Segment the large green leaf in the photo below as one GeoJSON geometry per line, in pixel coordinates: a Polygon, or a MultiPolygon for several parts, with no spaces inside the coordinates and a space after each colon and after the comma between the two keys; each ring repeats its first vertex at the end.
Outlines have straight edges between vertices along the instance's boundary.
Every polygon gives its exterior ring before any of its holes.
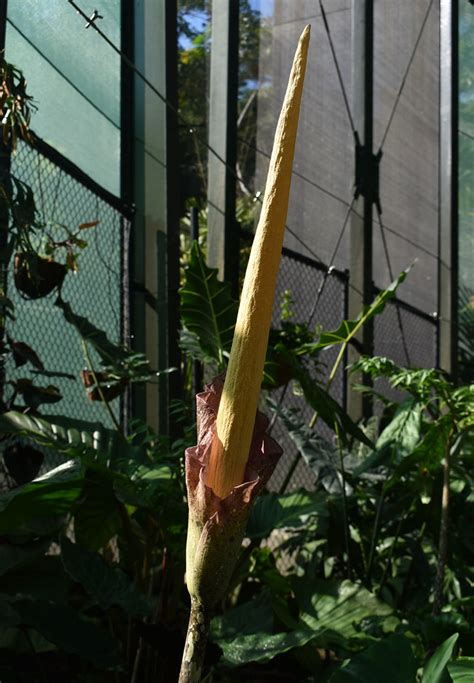
{"type": "Polygon", "coordinates": [[[340,437],[344,444],[349,445],[350,437],[354,438],[370,447],[374,446],[369,438],[358,426],[330,394],[322,387],[301,367],[296,369],[296,376],[302,388],[306,400],[313,409],[332,430],[338,429],[340,437]]]}
{"type": "Polygon", "coordinates": [[[460,634],[456,633],[446,640],[439,646],[425,666],[421,683],[449,683],[453,680],[448,670],[448,664],[452,656],[453,650],[460,634]]]}
{"type": "Polygon", "coordinates": [[[181,314],[184,325],[189,332],[195,335],[194,342],[198,340],[202,350],[203,358],[213,358],[221,371],[225,366],[225,353],[230,350],[238,307],[238,303],[232,299],[231,294],[230,284],[217,281],[217,269],[208,268],[198,243],[194,242],[191,249],[189,264],[185,272],[185,280],[184,285],[180,291],[181,301],[181,314]]]}
{"type": "Polygon", "coordinates": [[[328,683],[416,683],[417,662],[412,652],[408,639],[400,635],[393,635],[372,645],[362,652],[353,657],[349,662],[331,676],[328,683]]]}
{"type": "Polygon", "coordinates": [[[68,456],[76,456],[89,451],[93,454],[99,433],[103,432],[105,437],[106,430],[98,423],[86,423],[64,418],[42,417],[33,416],[13,411],[0,414],[0,433],[13,435],[26,436],[43,446],[51,448],[68,456]],[[60,420],[64,420],[64,426],[61,425],[60,420]]]}
{"type": "Polygon", "coordinates": [[[222,640],[230,641],[239,636],[247,635],[259,632],[268,634],[272,632],[273,626],[273,613],[271,597],[270,593],[266,589],[258,594],[256,598],[248,602],[243,603],[227,611],[224,615],[216,617],[212,620],[210,635],[213,641],[220,644],[222,640]]]}
{"type": "Polygon", "coordinates": [[[36,520],[53,515],[63,515],[69,512],[76,501],[82,493],[84,482],[84,469],[79,461],[69,461],[27,484],[0,495],[0,533],[6,533],[23,526],[32,520],[36,520]]]}
{"type": "Polygon", "coordinates": [[[88,470],[84,483],[83,497],[75,510],[74,519],[74,524],[76,539],[79,544],[92,550],[97,550],[101,548],[118,532],[122,525],[121,513],[128,514],[116,496],[114,484],[114,474],[104,469],[98,469],[94,471],[88,470]]]}
{"type": "Polygon", "coordinates": [[[301,527],[308,516],[329,517],[325,501],[326,497],[319,493],[300,491],[282,495],[274,493],[268,493],[259,497],[252,509],[247,528],[246,535],[252,539],[265,538],[275,529],[286,528],[296,528],[301,527]]]}
{"type": "Polygon", "coordinates": [[[377,616],[387,617],[393,612],[392,607],[382,602],[366,589],[347,580],[341,582],[335,581],[308,581],[308,579],[294,577],[293,585],[296,598],[300,606],[300,618],[303,624],[313,629],[317,642],[322,648],[337,643],[342,644],[345,639],[364,636],[357,627],[364,619],[377,616]]]}
{"type": "Polygon", "coordinates": [[[75,654],[94,663],[98,667],[106,669],[116,667],[120,662],[117,644],[106,632],[99,629],[91,622],[81,618],[75,610],[65,606],[46,601],[21,600],[13,603],[15,608],[20,614],[22,624],[33,627],[38,631],[48,640],[67,653],[75,654]]]}
{"type": "Polygon", "coordinates": [[[271,596],[266,590],[254,599],[231,610],[222,616],[214,619],[211,626],[211,638],[223,650],[223,658],[228,665],[240,665],[253,661],[259,662],[268,661],[274,657],[296,647],[303,646],[313,638],[313,632],[305,627],[289,633],[273,634],[273,614],[271,596]]]}
{"type": "Polygon", "coordinates": [[[452,679],[453,683],[472,683],[474,680],[474,657],[461,657],[453,662],[448,663],[448,671],[452,679]]]}
{"type": "MultiPolygon", "coordinates": [[[[277,410],[287,429],[290,437],[297,447],[299,452],[314,474],[317,481],[331,494],[341,494],[343,478],[340,469],[340,455],[336,446],[331,444],[312,430],[306,424],[302,422],[297,412],[280,407],[277,410]]],[[[352,487],[345,481],[346,495],[352,493],[352,487]]]]}
{"type": "Polygon", "coordinates": [[[310,629],[306,628],[302,628],[288,633],[284,632],[275,634],[260,633],[238,636],[234,639],[228,641],[224,640],[217,642],[223,651],[223,658],[227,664],[236,666],[252,662],[264,662],[272,660],[275,657],[288,651],[305,645],[309,642],[314,639],[315,633],[310,629]]]}
{"type": "Polygon", "coordinates": [[[37,558],[42,556],[50,545],[49,541],[42,540],[25,543],[12,543],[5,540],[0,546],[0,576],[13,569],[17,569],[37,558]]]}
{"type": "Polygon", "coordinates": [[[86,591],[102,608],[106,609],[114,605],[121,606],[129,615],[146,615],[151,613],[151,604],[144,594],[139,591],[132,582],[119,568],[109,566],[101,556],[69,541],[65,536],[61,541],[61,556],[64,567],[67,572],[76,582],[81,583],[86,591]]]}
{"type": "Polygon", "coordinates": [[[129,359],[130,353],[125,348],[110,341],[104,331],[97,327],[86,318],[75,313],[72,309],[69,303],[66,302],[59,296],[55,303],[62,311],[66,321],[75,327],[81,338],[91,344],[100,357],[104,364],[113,366],[118,363],[125,362],[129,359]]]}
{"type": "Polygon", "coordinates": [[[355,476],[360,474],[387,461],[396,466],[413,452],[420,441],[421,433],[421,420],[423,409],[422,405],[413,397],[409,396],[399,405],[392,420],[382,432],[376,442],[374,451],[360,466],[356,471],[355,476]]]}

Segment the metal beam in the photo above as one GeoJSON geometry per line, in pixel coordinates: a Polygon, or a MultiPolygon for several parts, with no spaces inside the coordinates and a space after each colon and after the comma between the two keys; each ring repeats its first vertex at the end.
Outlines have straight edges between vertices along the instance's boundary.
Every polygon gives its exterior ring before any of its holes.
{"type": "Polygon", "coordinates": [[[440,0],[440,184],[439,259],[438,282],[438,318],[439,322],[438,359],[439,366],[455,379],[457,372],[458,261],[458,79],[458,0],[440,0]]]}
{"type": "MultiPolygon", "coordinates": [[[[177,95],[177,55],[176,0],[158,0],[152,3],[134,0],[135,42],[135,63],[148,80],[165,96],[166,104],[138,76],[134,77],[134,92],[133,191],[136,207],[132,243],[132,325],[136,350],[144,351],[153,367],[161,370],[172,365],[179,368],[179,350],[177,344],[177,297],[179,274],[179,243],[177,133],[176,109],[177,95]]],[[[142,417],[163,435],[170,432],[169,399],[179,393],[179,377],[162,376],[158,384],[148,384],[146,389],[135,393],[134,413],[142,417]]]]}
{"type": "MultiPolygon", "coordinates": [[[[359,170],[365,179],[364,192],[356,201],[351,219],[350,246],[350,272],[348,294],[348,314],[350,319],[356,318],[363,306],[371,302],[373,297],[372,229],[373,209],[376,193],[370,166],[373,160],[373,50],[374,12],[373,0],[352,0],[352,32],[353,54],[352,90],[353,94],[352,110],[355,127],[359,135],[363,153],[359,158],[359,170]]],[[[370,403],[365,396],[353,390],[353,383],[367,382],[367,378],[357,377],[353,374],[348,377],[347,396],[347,409],[352,418],[357,420],[370,413],[370,403]]],[[[369,323],[363,329],[359,338],[364,353],[371,355],[373,351],[373,325],[369,323]]],[[[357,360],[358,353],[351,347],[348,352],[348,363],[357,360]]]]}
{"type": "Polygon", "coordinates": [[[237,139],[238,52],[239,3],[235,0],[212,0],[212,37],[210,75],[209,131],[208,138],[210,148],[216,151],[217,155],[210,151],[208,161],[208,262],[211,267],[218,268],[220,278],[231,283],[233,294],[237,295],[238,283],[238,259],[239,247],[238,228],[235,216],[236,200],[236,179],[235,175],[237,139]]]}

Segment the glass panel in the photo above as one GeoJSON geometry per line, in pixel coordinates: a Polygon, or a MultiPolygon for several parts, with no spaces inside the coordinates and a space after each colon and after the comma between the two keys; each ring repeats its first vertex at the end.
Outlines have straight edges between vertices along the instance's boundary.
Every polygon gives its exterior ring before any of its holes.
{"type": "MultiPolygon", "coordinates": [[[[120,58],[92,28],[86,29],[84,21],[69,3],[58,0],[39,2],[32,0],[10,0],[8,4],[8,17],[6,39],[6,58],[23,70],[39,108],[32,120],[32,128],[35,132],[81,168],[105,188],[118,196],[120,189],[120,58]]],[[[98,0],[94,5],[102,18],[97,20],[101,28],[116,46],[120,46],[120,3],[113,0],[98,0]]]]}

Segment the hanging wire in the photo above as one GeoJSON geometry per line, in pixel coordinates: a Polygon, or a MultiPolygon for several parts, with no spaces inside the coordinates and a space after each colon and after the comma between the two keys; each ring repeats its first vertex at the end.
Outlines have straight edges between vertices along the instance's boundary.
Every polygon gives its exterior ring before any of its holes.
{"type": "MultiPolygon", "coordinates": [[[[121,58],[124,62],[156,95],[177,117],[179,123],[188,129],[190,134],[197,135],[193,125],[188,123],[181,115],[176,106],[157,89],[144,75],[138,68],[108,37],[94,22],[90,25],[121,58]]],[[[255,200],[262,204],[262,198],[253,192],[239,175],[213,147],[206,140],[200,140],[204,147],[219,160],[234,178],[246,187],[255,200]]],[[[287,225],[286,230],[319,262],[324,263],[315,250],[308,245],[287,225]]],[[[77,4],[74,0],[66,0],[76,11],[80,15],[88,22],[89,18],[77,4]]]]}
{"type": "Polygon", "coordinates": [[[474,135],[467,132],[459,128],[458,129],[458,133],[472,140],[474,140],[474,135]]]}
{"type": "MultiPolygon", "coordinates": [[[[393,271],[384,229],[381,212],[377,208],[377,214],[381,237],[388,269],[390,280],[392,283],[394,280],[394,275],[393,271]]],[[[398,324],[407,365],[410,366],[411,364],[402,317],[400,307],[400,303],[396,297],[395,304],[398,324]]]]}
{"type": "Polygon", "coordinates": [[[315,314],[327,281],[329,276],[333,271],[335,267],[334,262],[343,238],[349,218],[356,200],[354,196],[348,207],[341,230],[334,249],[330,259],[330,264],[325,272],[321,283],[317,293],[315,302],[309,316],[308,325],[310,325],[315,314]]]}
{"type": "Polygon", "coordinates": [[[339,82],[348,118],[353,135],[356,136],[356,131],[350,107],[346,90],[342,76],[342,74],[336,52],[329,26],[326,13],[324,8],[322,0],[319,0],[319,3],[324,24],[329,43],[339,82]]]}
{"type": "MultiPolygon", "coordinates": [[[[325,271],[317,293],[315,302],[310,313],[307,325],[309,326],[315,314],[327,281],[334,268],[333,264],[342,241],[343,236],[356,198],[354,196],[346,213],[342,227],[330,260],[330,266],[325,271]]],[[[273,413],[271,421],[267,430],[270,435],[274,426],[281,406],[286,395],[290,382],[287,382],[283,388],[277,403],[277,408],[273,413]]]]}
{"type": "Polygon", "coordinates": [[[393,121],[394,116],[396,111],[407,80],[408,75],[416,54],[423,35],[424,31],[434,0],[430,0],[416,41],[405,71],[390,115],[388,121],[378,152],[382,151],[384,145],[393,121]]]}
{"type": "MultiPolygon", "coordinates": [[[[292,174],[319,190],[323,193],[348,207],[348,202],[331,191],[307,177],[293,168],[292,174]]],[[[238,141],[248,147],[255,152],[268,159],[270,159],[271,155],[253,143],[243,138],[238,137],[238,141]]]]}
{"type": "Polygon", "coordinates": [[[42,51],[26,36],[24,32],[20,30],[16,24],[8,16],[7,21],[22,38],[40,55],[43,60],[56,72],[84,99],[102,116],[112,125],[119,130],[120,126],[107,114],[91,99],[85,94],[84,90],[79,89],[69,77],[60,70],[55,63],[48,58],[43,51],[42,51]]]}

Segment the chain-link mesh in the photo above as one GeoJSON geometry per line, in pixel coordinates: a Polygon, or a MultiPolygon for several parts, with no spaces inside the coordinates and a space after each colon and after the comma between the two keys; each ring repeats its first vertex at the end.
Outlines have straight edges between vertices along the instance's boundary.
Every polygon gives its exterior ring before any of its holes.
{"type": "MultiPolygon", "coordinates": [[[[280,305],[285,292],[290,291],[292,303],[293,321],[307,323],[312,317],[310,327],[320,327],[326,330],[336,329],[345,316],[346,296],[346,276],[334,270],[328,276],[326,269],[313,260],[285,251],[282,258],[276,292],[273,320],[273,325],[278,326],[280,319],[280,305]],[[317,308],[312,313],[317,300],[317,308]]],[[[293,471],[295,460],[298,456],[296,447],[289,437],[281,421],[277,418],[272,433],[283,448],[283,455],[269,484],[270,490],[292,490],[303,487],[311,488],[314,482],[314,475],[304,461],[300,460],[293,471]]],[[[283,408],[296,410],[302,422],[308,423],[314,413],[302,396],[295,394],[295,386],[291,383],[287,388],[273,392],[275,401],[280,402],[283,408]]],[[[318,381],[324,385],[337,355],[337,350],[330,349],[320,355],[321,361],[318,367],[318,381]]],[[[340,403],[344,403],[344,374],[342,366],[337,373],[331,387],[331,395],[340,403]]],[[[330,439],[330,431],[319,421],[318,432],[330,439]]]]}
{"type": "MultiPolygon", "coordinates": [[[[74,312],[89,319],[93,324],[105,331],[111,341],[118,343],[122,341],[123,277],[124,262],[123,255],[124,227],[127,223],[119,211],[41,153],[22,143],[12,159],[11,173],[33,189],[39,221],[46,227],[32,236],[33,245],[40,253],[47,240],[46,232],[57,242],[67,238],[67,230],[76,233],[80,225],[88,222],[99,221],[97,226],[81,230],[79,235],[88,245],[79,251],[77,272],[68,271],[62,289],[62,298],[71,305],[74,312]]],[[[12,339],[26,343],[34,349],[42,361],[46,370],[74,375],[74,379],[55,377],[48,378],[32,375],[30,364],[16,369],[11,359],[6,362],[6,382],[23,377],[32,378],[40,386],[55,385],[60,391],[63,400],[56,404],[42,406],[40,411],[46,414],[60,413],[67,416],[90,421],[100,420],[109,427],[111,420],[103,405],[89,400],[82,385],[80,373],[86,364],[80,338],[76,330],[65,320],[62,312],[55,304],[57,292],[36,300],[25,300],[18,291],[13,280],[13,268],[9,266],[8,295],[15,305],[15,321],[7,321],[7,333],[12,339]]],[[[116,416],[120,415],[119,399],[115,399],[110,405],[116,416]]],[[[56,259],[64,263],[66,254],[63,248],[54,253],[56,259]]],[[[89,349],[95,366],[99,367],[98,357],[89,349]]]]}
{"type": "MultiPolygon", "coordinates": [[[[284,292],[288,290],[291,294],[293,317],[297,322],[307,322],[311,315],[321,286],[326,279],[311,323],[325,330],[336,329],[346,316],[347,275],[336,271],[327,276],[326,269],[317,262],[286,252],[282,258],[273,317],[273,325],[278,326],[280,319],[280,305],[284,292]]],[[[376,316],[374,324],[374,355],[386,356],[401,365],[415,367],[435,367],[437,360],[437,324],[435,320],[403,303],[390,301],[381,315],[376,316]],[[405,340],[403,341],[400,320],[405,340]],[[407,360],[405,349],[409,352],[407,360]]],[[[281,420],[277,419],[272,433],[283,448],[283,455],[269,484],[269,489],[291,491],[302,487],[311,488],[314,483],[314,475],[302,459],[297,459],[297,450],[281,420]]],[[[314,413],[302,396],[296,395],[291,384],[286,389],[273,392],[273,398],[285,408],[294,409],[302,422],[308,424],[314,413]]],[[[322,353],[318,381],[324,386],[337,354],[338,347],[322,353]]],[[[345,402],[345,371],[340,367],[331,386],[331,394],[342,406],[345,402]]],[[[400,395],[390,389],[388,382],[379,379],[376,386],[389,398],[400,399],[400,395]]],[[[325,439],[333,440],[333,434],[320,420],[316,429],[325,439]]]]}
{"type": "MultiPolygon", "coordinates": [[[[374,355],[386,357],[392,360],[398,365],[406,367],[414,367],[431,368],[437,366],[438,325],[436,320],[410,307],[402,301],[392,301],[388,302],[382,314],[376,317],[374,323],[374,355]]],[[[402,397],[401,393],[391,388],[389,382],[384,379],[378,379],[376,383],[376,389],[392,400],[398,400],[402,397]]]]}

